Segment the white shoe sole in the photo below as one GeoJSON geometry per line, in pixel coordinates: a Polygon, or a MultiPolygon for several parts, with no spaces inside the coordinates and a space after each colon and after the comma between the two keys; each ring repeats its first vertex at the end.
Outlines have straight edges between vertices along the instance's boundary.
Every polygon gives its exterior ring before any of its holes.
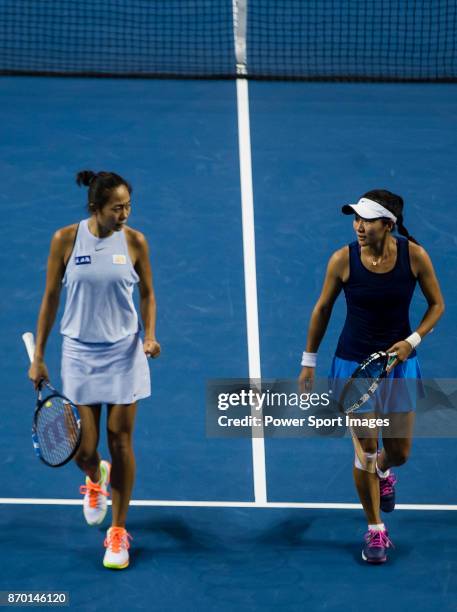
{"type": "Polygon", "coordinates": [[[362,551],[362,558],[365,562],[373,564],[379,564],[383,563],[387,561],[387,557],[386,555],[383,559],[377,560],[368,560],[364,553],[364,551],[362,551]]]}
{"type": "Polygon", "coordinates": [[[127,568],[129,565],[129,560],[127,560],[127,562],[125,564],[121,565],[111,564],[109,563],[104,561],[103,563],[104,567],[108,569],[112,569],[119,570],[127,568]]]}

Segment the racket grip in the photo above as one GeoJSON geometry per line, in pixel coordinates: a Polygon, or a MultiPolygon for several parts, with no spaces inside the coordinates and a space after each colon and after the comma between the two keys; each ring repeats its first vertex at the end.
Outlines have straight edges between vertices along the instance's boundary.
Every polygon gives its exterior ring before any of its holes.
{"type": "Polygon", "coordinates": [[[34,358],[35,346],[34,336],[32,332],[27,332],[22,335],[22,338],[25,345],[31,364],[32,363],[34,358]]]}
{"type": "Polygon", "coordinates": [[[396,360],[397,356],[397,352],[390,352],[392,353],[388,353],[388,357],[389,357],[387,365],[388,369],[396,360]]]}

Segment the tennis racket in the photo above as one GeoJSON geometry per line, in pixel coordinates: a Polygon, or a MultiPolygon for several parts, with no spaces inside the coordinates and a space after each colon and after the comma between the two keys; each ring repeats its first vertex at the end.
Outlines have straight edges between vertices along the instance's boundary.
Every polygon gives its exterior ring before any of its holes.
{"type": "MultiPolygon", "coordinates": [[[[41,461],[51,467],[61,467],[72,459],[79,447],[81,440],[81,422],[77,407],[67,398],[60,393],[48,382],[41,382],[38,390],[36,406],[33,419],[32,430],[32,441],[35,452],[41,461]]],[[[22,336],[30,361],[33,361],[35,347],[34,338],[32,332],[26,332],[22,336]]]]}
{"type": "MultiPolygon", "coordinates": [[[[339,408],[346,415],[356,414],[359,409],[374,395],[380,384],[382,379],[386,377],[389,368],[395,361],[397,357],[397,353],[388,353],[384,351],[379,351],[372,354],[357,367],[344,387],[339,400],[339,408]]],[[[348,426],[352,437],[357,456],[361,464],[365,465],[366,457],[361,445],[359,439],[351,425],[348,426]]],[[[375,472],[375,465],[367,467],[368,471],[375,472]]]]}

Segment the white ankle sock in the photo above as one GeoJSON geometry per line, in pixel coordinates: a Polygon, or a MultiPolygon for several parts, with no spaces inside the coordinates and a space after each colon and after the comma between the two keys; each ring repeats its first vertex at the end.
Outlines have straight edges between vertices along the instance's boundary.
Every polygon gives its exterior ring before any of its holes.
{"type": "Polygon", "coordinates": [[[390,469],[388,469],[384,472],[379,469],[377,465],[376,467],[376,471],[379,478],[387,478],[390,474],[390,469]]]}
{"type": "Polygon", "coordinates": [[[386,529],[384,523],[379,523],[381,524],[369,524],[368,527],[369,530],[380,531],[385,531],[386,529]]]}

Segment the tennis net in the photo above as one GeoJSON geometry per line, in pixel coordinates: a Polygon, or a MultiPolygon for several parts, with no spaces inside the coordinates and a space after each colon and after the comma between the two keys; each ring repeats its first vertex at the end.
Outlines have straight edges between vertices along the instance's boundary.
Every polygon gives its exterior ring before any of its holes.
{"type": "Polygon", "coordinates": [[[237,77],[324,80],[457,81],[457,0],[89,0],[2,0],[0,7],[0,74],[75,75],[88,76],[226,78],[237,77]]]}

